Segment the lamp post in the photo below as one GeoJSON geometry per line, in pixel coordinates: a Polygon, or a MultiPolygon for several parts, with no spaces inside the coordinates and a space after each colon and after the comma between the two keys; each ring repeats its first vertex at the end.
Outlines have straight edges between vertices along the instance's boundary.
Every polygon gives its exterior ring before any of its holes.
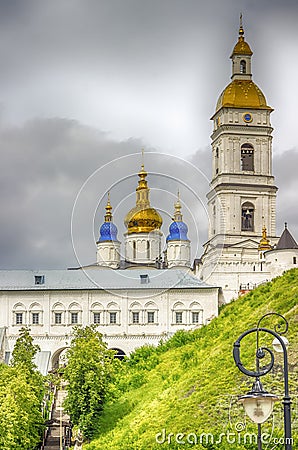
{"type": "Polygon", "coordinates": [[[289,395],[288,376],[288,363],[287,348],[288,340],[281,335],[287,332],[288,328],[288,323],[284,316],[277,313],[268,313],[261,317],[256,327],[248,330],[241,334],[234,344],[233,355],[235,362],[239,370],[246,375],[255,378],[252,390],[244,396],[240,397],[239,401],[242,402],[247,414],[254,422],[258,424],[258,449],[262,450],[261,429],[261,424],[267,420],[272,412],[274,403],[278,398],[274,395],[270,394],[264,390],[260,378],[270,372],[274,365],[274,355],[271,349],[259,345],[259,333],[262,332],[268,333],[274,337],[273,348],[277,351],[283,351],[284,387],[283,407],[284,413],[284,430],[285,450],[292,450],[291,421],[291,400],[289,395]],[[256,333],[256,371],[246,369],[243,365],[240,358],[240,347],[242,339],[252,333],[256,333]],[[285,330],[280,330],[281,326],[280,324],[273,330],[266,328],[261,328],[260,323],[266,316],[276,315],[283,320],[285,326],[285,330]],[[270,363],[264,367],[260,368],[260,360],[264,358],[266,354],[270,356],[270,363]]]}

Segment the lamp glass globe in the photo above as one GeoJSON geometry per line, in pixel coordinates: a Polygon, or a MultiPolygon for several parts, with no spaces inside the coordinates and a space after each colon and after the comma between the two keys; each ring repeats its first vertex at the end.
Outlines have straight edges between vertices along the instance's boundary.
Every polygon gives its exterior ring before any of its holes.
{"type": "Polygon", "coordinates": [[[243,405],[247,415],[248,415],[253,422],[260,424],[266,421],[272,413],[275,400],[269,397],[252,397],[243,399],[243,405]]]}

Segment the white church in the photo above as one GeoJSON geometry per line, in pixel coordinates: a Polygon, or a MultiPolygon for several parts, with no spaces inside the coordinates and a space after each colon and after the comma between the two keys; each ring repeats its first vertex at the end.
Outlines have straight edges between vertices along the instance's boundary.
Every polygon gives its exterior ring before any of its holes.
{"type": "Polygon", "coordinates": [[[276,188],[272,171],[272,128],[269,117],[272,111],[259,87],[252,80],[251,62],[252,52],[244,37],[244,31],[241,23],[238,40],[232,52],[232,80],[219,97],[213,117],[214,129],[212,135],[212,178],[207,196],[210,222],[208,236],[201,258],[191,261],[191,243],[188,237],[188,228],[183,219],[179,195],[174,207],[174,214],[166,241],[166,252],[162,251],[162,217],[150,203],[147,173],[143,163],[138,174],[135,205],[125,216],[124,253],[123,259],[117,228],[113,221],[111,201],[107,198],[106,213],[98,237],[96,263],[76,269],[35,271],[19,270],[0,271],[0,356],[8,360],[21,327],[28,325],[35,342],[42,350],[37,356],[37,364],[43,373],[59,365],[63,352],[69,347],[73,325],[97,324],[109,348],[115,349],[120,357],[145,344],[155,345],[171,336],[179,329],[189,330],[208,324],[218,313],[219,305],[229,301],[297,265],[298,245],[286,226],[280,238],[276,234],[276,188]]]}

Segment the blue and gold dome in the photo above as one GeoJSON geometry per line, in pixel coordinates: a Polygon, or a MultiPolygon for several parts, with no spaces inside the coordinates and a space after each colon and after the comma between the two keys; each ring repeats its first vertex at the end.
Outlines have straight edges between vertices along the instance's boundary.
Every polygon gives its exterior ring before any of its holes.
{"type": "Polygon", "coordinates": [[[167,242],[170,241],[178,240],[183,241],[189,241],[187,234],[188,232],[188,228],[186,224],[182,221],[181,206],[179,195],[179,191],[178,193],[178,197],[177,201],[174,206],[175,206],[175,211],[173,221],[169,228],[169,234],[166,239],[167,242]]]}
{"type": "Polygon", "coordinates": [[[116,226],[112,221],[112,207],[110,203],[110,197],[108,192],[108,199],[106,207],[105,222],[101,225],[100,230],[100,236],[98,242],[103,242],[118,241],[117,236],[118,231],[116,226]]]}

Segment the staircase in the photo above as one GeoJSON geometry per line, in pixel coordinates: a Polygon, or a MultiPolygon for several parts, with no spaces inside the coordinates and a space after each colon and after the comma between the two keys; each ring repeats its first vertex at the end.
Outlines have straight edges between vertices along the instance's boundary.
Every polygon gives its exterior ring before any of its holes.
{"type": "Polygon", "coordinates": [[[57,393],[57,395],[52,417],[53,423],[49,426],[47,436],[44,444],[41,448],[41,450],[65,450],[68,448],[65,444],[65,432],[68,427],[69,430],[69,416],[64,412],[62,404],[67,394],[62,383],[61,389],[57,393]]]}

